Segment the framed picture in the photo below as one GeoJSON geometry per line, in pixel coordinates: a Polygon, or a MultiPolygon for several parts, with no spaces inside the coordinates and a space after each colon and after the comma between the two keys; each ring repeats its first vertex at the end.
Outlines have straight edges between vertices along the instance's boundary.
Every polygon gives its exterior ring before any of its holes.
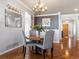
{"type": "Polygon", "coordinates": [[[42,18],[42,26],[45,27],[50,27],[51,25],[51,18],[42,18]]]}
{"type": "Polygon", "coordinates": [[[13,12],[7,9],[5,11],[5,27],[10,27],[21,28],[22,26],[22,16],[19,14],[13,12]]]}

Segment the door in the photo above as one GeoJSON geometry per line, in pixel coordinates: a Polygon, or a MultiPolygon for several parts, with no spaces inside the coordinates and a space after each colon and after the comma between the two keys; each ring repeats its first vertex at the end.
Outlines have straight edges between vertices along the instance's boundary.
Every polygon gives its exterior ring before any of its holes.
{"type": "Polygon", "coordinates": [[[68,37],[68,24],[63,24],[63,37],[68,37]]]}

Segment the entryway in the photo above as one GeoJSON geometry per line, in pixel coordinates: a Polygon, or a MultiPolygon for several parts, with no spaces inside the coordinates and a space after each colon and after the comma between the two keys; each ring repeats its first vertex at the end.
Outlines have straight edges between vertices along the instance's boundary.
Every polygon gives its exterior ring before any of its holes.
{"type": "Polygon", "coordinates": [[[68,31],[69,25],[67,24],[63,24],[63,38],[68,38],[68,31]]]}

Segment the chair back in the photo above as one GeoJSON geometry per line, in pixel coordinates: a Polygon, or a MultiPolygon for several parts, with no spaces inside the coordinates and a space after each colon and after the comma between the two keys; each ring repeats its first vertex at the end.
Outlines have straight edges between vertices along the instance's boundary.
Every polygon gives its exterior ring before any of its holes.
{"type": "Polygon", "coordinates": [[[23,42],[24,46],[26,46],[26,42],[27,40],[25,36],[25,32],[23,30],[22,33],[24,38],[23,42]]]}
{"type": "Polygon", "coordinates": [[[46,32],[43,43],[43,48],[46,49],[53,47],[52,46],[54,34],[54,31],[50,30],[46,32]]]}
{"type": "Polygon", "coordinates": [[[30,35],[36,35],[36,30],[32,30],[34,29],[30,30],[30,35]]]}

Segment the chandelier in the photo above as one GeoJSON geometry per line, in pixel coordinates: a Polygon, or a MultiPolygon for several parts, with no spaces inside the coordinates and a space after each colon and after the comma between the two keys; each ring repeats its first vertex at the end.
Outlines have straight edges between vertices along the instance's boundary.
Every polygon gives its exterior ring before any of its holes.
{"type": "Polygon", "coordinates": [[[35,14],[39,14],[39,15],[45,12],[46,10],[47,12],[47,6],[44,5],[41,1],[42,0],[38,0],[38,2],[34,5],[33,10],[35,14]]]}

